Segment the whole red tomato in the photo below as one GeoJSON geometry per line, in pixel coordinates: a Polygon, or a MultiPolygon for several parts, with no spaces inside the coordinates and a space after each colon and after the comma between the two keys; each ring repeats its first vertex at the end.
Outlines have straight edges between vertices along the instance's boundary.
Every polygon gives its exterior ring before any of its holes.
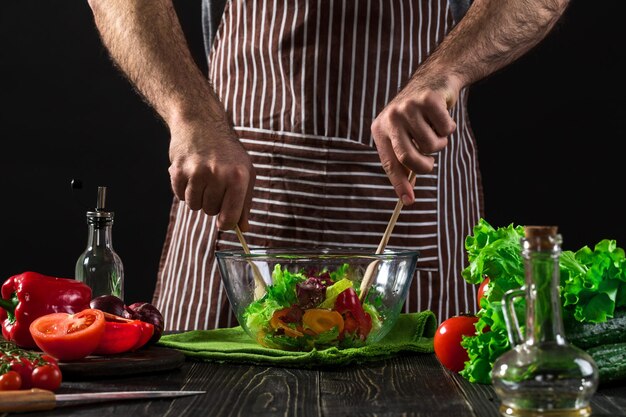
{"type": "Polygon", "coordinates": [[[480,300],[484,297],[484,293],[489,283],[490,282],[489,277],[485,277],[478,289],[477,296],[477,301],[478,309],[481,309],[480,300]]]}
{"type": "Polygon", "coordinates": [[[11,356],[10,365],[10,369],[16,372],[20,375],[21,379],[21,389],[28,389],[32,388],[32,380],[31,376],[33,371],[35,367],[33,363],[26,357],[20,356],[11,356]]]}
{"type": "Polygon", "coordinates": [[[62,376],[60,369],[56,360],[48,355],[38,353],[18,348],[5,350],[0,357],[0,390],[15,389],[23,389],[38,388],[54,391],[60,387],[62,376]]]}
{"type": "Polygon", "coordinates": [[[469,360],[467,352],[461,345],[463,335],[469,336],[474,335],[476,331],[474,326],[478,319],[475,315],[458,315],[447,319],[440,324],[434,336],[434,349],[436,356],[442,365],[451,371],[458,372],[464,368],[464,363],[469,360]]]}
{"type": "Polygon", "coordinates": [[[16,371],[10,370],[0,375],[0,391],[7,390],[18,390],[21,388],[22,382],[20,374],[16,371]]]}
{"type": "Polygon", "coordinates": [[[42,366],[38,366],[33,370],[32,375],[32,383],[34,387],[47,390],[55,391],[60,387],[62,380],[62,374],[58,366],[55,364],[50,363],[42,366]]]}

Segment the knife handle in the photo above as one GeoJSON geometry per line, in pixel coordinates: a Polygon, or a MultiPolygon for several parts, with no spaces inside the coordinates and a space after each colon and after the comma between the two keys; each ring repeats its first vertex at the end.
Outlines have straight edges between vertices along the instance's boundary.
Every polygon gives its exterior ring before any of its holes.
{"type": "Polygon", "coordinates": [[[55,408],[56,404],[55,392],[34,388],[29,390],[18,390],[0,391],[0,412],[22,412],[48,410],[55,408]]]}

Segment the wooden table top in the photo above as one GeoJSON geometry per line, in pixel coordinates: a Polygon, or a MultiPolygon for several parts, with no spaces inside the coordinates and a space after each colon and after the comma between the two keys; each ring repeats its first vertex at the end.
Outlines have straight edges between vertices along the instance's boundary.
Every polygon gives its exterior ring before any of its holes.
{"type": "MultiPolygon", "coordinates": [[[[107,416],[174,416],[178,417],[233,416],[343,416],[416,416],[493,417],[499,416],[497,399],[491,386],[469,383],[461,377],[444,369],[433,354],[402,355],[392,359],[368,364],[347,366],[336,369],[302,369],[230,364],[207,363],[187,359],[179,369],[130,376],[71,381],[64,381],[58,393],[94,392],[132,390],[201,390],[206,394],[174,399],[144,400],[132,400],[58,408],[50,411],[9,415],[98,417],[107,416]]],[[[601,387],[595,395],[592,403],[593,417],[626,416],[626,383],[607,387],[601,387]]]]}

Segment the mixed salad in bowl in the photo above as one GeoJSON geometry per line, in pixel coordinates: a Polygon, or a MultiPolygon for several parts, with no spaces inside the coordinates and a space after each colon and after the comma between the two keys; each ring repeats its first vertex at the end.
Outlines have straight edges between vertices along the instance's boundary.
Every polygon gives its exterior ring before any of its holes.
{"type": "Polygon", "coordinates": [[[249,331],[256,336],[257,341],[264,346],[292,350],[308,350],[333,346],[343,348],[363,346],[370,334],[378,332],[385,319],[382,309],[369,301],[359,302],[359,290],[347,276],[348,264],[344,264],[334,271],[310,269],[292,273],[278,263],[272,272],[273,284],[267,287],[267,292],[265,296],[253,302],[246,307],[242,316],[249,331]]]}
{"type": "Polygon", "coordinates": [[[306,351],[335,347],[341,349],[359,347],[379,341],[392,329],[404,304],[415,270],[419,253],[413,250],[386,250],[381,255],[364,248],[263,248],[251,250],[247,253],[239,250],[216,252],[221,277],[231,305],[240,325],[254,340],[266,347],[295,351],[306,351]],[[361,293],[361,288],[364,277],[370,278],[366,295],[361,293]]]}

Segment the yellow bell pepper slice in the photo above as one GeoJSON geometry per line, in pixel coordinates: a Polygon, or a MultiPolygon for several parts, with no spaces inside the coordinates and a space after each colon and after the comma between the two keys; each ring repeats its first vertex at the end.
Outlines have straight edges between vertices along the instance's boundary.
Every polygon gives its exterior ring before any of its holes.
{"type": "Polygon", "coordinates": [[[343,330],[344,326],[344,321],[341,315],[337,311],[322,309],[309,309],[304,312],[302,320],[305,327],[311,329],[317,334],[323,333],[337,327],[340,334],[343,330]]]}
{"type": "Polygon", "coordinates": [[[289,307],[277,310],[273,313],[272,317],[270,320],[270,326],[275,329],[284,329],[284,334],[290,337],[302,337],[303,333],[291,327],[281,319],[286,316],[291,309],[289,307]]]}

